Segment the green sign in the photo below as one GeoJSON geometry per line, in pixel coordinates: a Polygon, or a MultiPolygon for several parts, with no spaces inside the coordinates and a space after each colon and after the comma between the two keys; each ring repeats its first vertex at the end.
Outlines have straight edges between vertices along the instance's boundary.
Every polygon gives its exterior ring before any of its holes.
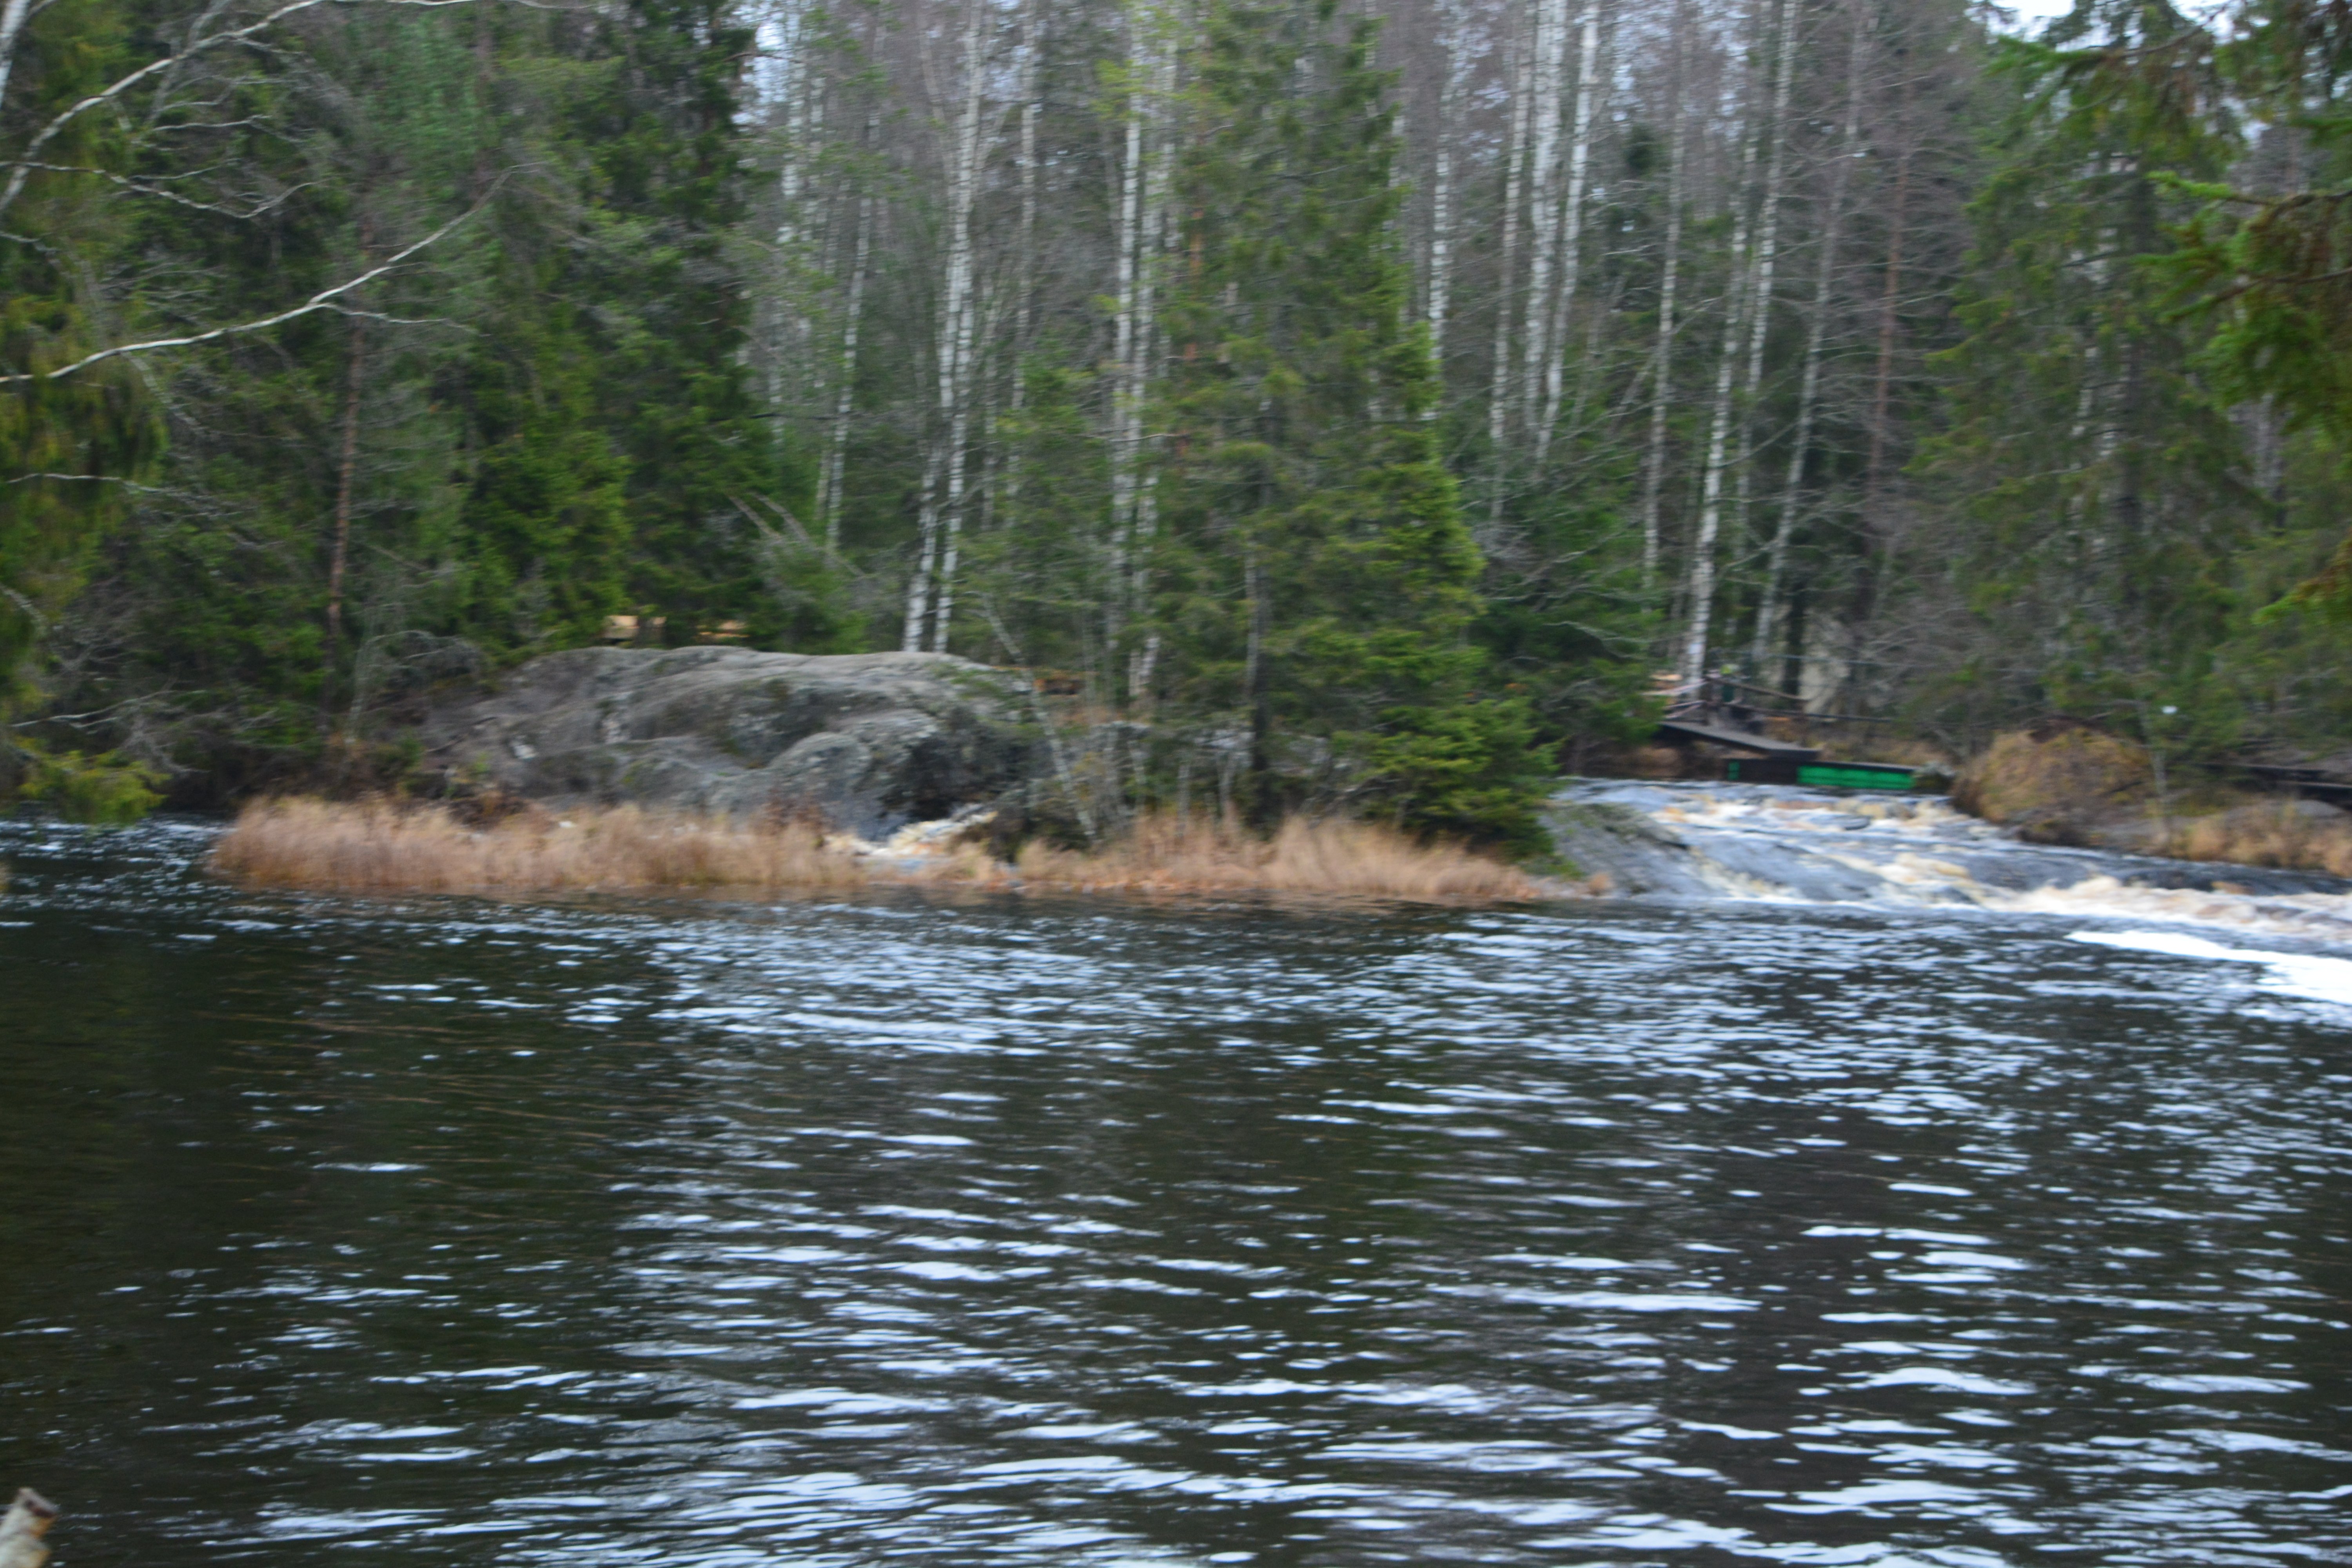
{"type": "Polygon", "coordinates": [[[1910,768],[1878,764],[1805,763],[1798,768],[1798,783],[1801,785],[1901,791],[1909,789],[1913,782],[1913,772],[1910,768]]]}

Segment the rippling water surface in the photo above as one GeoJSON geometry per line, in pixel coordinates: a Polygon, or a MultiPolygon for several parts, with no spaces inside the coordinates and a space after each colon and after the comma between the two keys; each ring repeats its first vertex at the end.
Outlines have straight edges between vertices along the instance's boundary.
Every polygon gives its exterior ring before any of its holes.
{"type": "Polygon", "coordinates": [[[110,837],[19,824],[0,828],[0,1058],[10,1089],[0,1172],[0,1481],[35,1483],[68,1507],[58,1564],[994,1564],[2275,1563],[2352,1561],[2350,1008],[2190,942],[2080,942],[2084,921],[1963,910],[1596,904],[1502,912],[1338,910],[904,895],[841,903],[359,901],[238,894],[195,871],[206,830],[165,826],[110,837]]]}

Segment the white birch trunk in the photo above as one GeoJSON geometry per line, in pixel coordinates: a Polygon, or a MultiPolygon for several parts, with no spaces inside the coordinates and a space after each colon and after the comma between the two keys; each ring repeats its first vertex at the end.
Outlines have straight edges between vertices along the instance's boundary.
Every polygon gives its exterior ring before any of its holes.
{"type": "MultiPolygon", "coordinates": [[[[1038,94],[1041,46],[1038,13],[1044,0],[1026,0],[1023,7],[1022,65],[1019,90],[1022,105],[1017,164],[1020,196],[1010,407],[1016,415],[1026,406],[1025,357],[1033,332],[1035,257],[1035,234],[1038,203],[1037,126],[1041,109],[1038,94]]],[[[1023,455],[1017,441],[1003,456],[1003,494],[1007,506],[1018,502],[1023,480],[1023,455]]]]}
{"type": "MultiPolygon", "coordinates": [[[[1506,152],[1506,183],[1489,394],[1489,437],[1493,479],[1489,516],[1499,520],[1506,498],[1507,469],[1506,445],[1509,435],[1514,289],[1517,279],[1517,246],[1523,197],[1525,153],[1531,99],[1529,75],[1533,55],[1532,42],[1524,37],[1517,40],[1516,68],[1513,73],[1511,128],[1506,152]]],[[[1525,0],[1529,6],[1544,0],[1525,0]]]]}
{"type": "Polygon", "coordinates": [[[785,100],[784,143],[779,178],[780,218],[776,242],[788,273],[802,238],[801,208],[805,178],[804,153],[814,139],[810,121],[809,68],[803,54],[807,26],[804,8],[797,5],[786,9],[782,26],[785,56],[782,91],[785,100]]]}
{"type": "Polygon", "coordinates": [[[24,29],[31,11],[31,0],[5,0],[5,6],[0,6],[0,107],[5,107],[6,89],[13,72],[13,63],[24,29]]]}
{"type": "Polygon", "coordinates": [[[1815,422],[1824,338],[1831,308],[1850,170],[1860,151],[1861,68],[1867,37],[1866,12],[1858,2],[1853,5],[1845,112],[1818,241],[1820,252],[1801,376],[1798,413],[1783,483],[1778,522],[1769,549],[1765,585],[1759,607],[1751,658],[1757,679],[1762,680],[1780,621],[1787,558],[1796,525],[1804,466],[1815,422]]]}
{"type": "MultiPolygon", "coordinates": [[[[1451,306],[1454,181],[1454,142],[1466,76],[1462,40],[1459,0],[1444,0],[1440,8],[1445,74],[1440,96],[1432,199],[1432,223],[1425,313],[1433,359],[1443,383],[1446,327],[1451,306]]],[[[1443,397],[1433,400],[1427,417],[1435,418],[1443,397]]]]}
{"type": "Polygon", "coordinates": [[[1534,131],[1530,178],[1533,216],[1528,296],[1524,311],[1521,410],[1528,418],[1539,420],[1544,369],[1549,359],[1549,328],[1551,310],[1551,278],[1559,235],[1557,217],[1562,89],[1568,34],[1566,0],[1536,0],[1538,8],[1533,80],[1534,131]]]}
{"type": "Polygon", "coordinates": [[[1734,125],[1734,138],[1741,148],[1739,177],[1732,193],[1737,210],[1729,255],[1731,264],[1703,470],[1699,525],[1693,545],[1685,597],[1688,626],[1677,671],[1685,684],[1696,683],[1705,674],[1717,572],[1716,554],[1722,524],[1725,469],[1734,411],[1734,395],[1744,325],[1745,289],[1753,268],[1746,266],[1749,234],[1748,204],[1754,182],[1755,147],[1743,115],[1734,125]]]}
{"type": "Polygon", "coordinates": [[[845,454],[852,416],[864,296],[869,267],[875,202],[870,195],[860,195],[850,273],[848,279],[827,452],[821,479],[819,511],[827,552],[838,553],[845,454]]]}
{"type": "Polygon", "coordinates": [[[1675,58],[1672,68],[1668,118],[1673,126],[1666,199],[1667,214],[1661,271],[1659,310],[1652,370],[1652,401],[1644,461],[1643,500],[1643,575],[1645,585],[1655,581],[1661,552],[1661,498],[1669,410],[1672,401],[1671,357],[1677,329],[1677,292],[1690,122],[1684,107],[1686,37],[1689,20],[1688,0],[1677,5],[1674,26],[1675,58]]]}
{"type": "Polygon", "coordinates": [[[1591,145],[1591,122],[1601,66],[1600,14],[1598,0],[1586,0],[1581,16],[1577,84],[1569,140],[1567,185],[1559,216],[1559,250],[1560,275],[1558,307],[1552,318],[1556,324],[1548,335],[1551,348],[1545,360],[1542,404],[1535,432],[1535,463],[1541,468],[1560,411],[1568,345],[1580,277],[1581,224],[1591,145]]]}
{"type": "Polygon", "coordinates": [[[1780,214],[1785,185],[1787,118],[1799,22],[1798,6],[1780,0],[1770,114],[1762,132],[1769,146],[1750,282],[1748,289],[1748,342],[1738,397],[1738,453],[1732,468],[1738,489],[1733,515],[1734,536],[1745,538],[1751,491],[1755,410],[1773,300],[1780,214]]]}
{"type": "Polygon", "coordinates": [[[1147,152],[1146,101],[1152,43],[1139,6],[1129,16],[1130,39],[1116,254],[1112,405],[1110,412],[1110,510],[1103,609],[1106,649],[1114,659],[1125,632],[1131,540],[1140,464],[1140,357],[1139,341],[1139,289],[1141,282],[1147,152]]]}
{"type": "Polygon", "coordinates": [[[1020,196],[1016,290],[1013,333],[1014,374],[1010,404],[1016,411],[1025,405],[1025,379],[1020,373],[1020,357],[1026,353],[1033,329],[1036,226],[1039,187],[1036,141],[1040,110],[1038,89],[1041,47],[1037,14],[1044,0],[1027,0],[1023,11],[1023,59],[1019,90],[1022,98],[1021,124],[1017,159],[1020,196]]]}
{"type": "MultiPolygon", "coordinates": [[[[1156,477],[1147,464],[1146,402],[1151,374],[1160,352],[1156,303],[1157,264],[1166,247],[1171,204],[1171,160],[1160,116],[1173,96],[1176,54],[1167,39],[1160,39],[1153,51],[1147,110],[1150,118],[1145,143],[1146,160],[1135,295],[1135,358],[1130,371],[1132,458],[1138,471],[1128,583],[1128,614],[1133,621],[1148,618],[1151,590],[1150,563],[1157,527],[1156,477]]],[[[1148,632],[1142,645],[1130,651],[1127,693],[1132,703],[1146,700],[1160,643],[1157,632],[1148,632]]]]}
{"type": "Polygon", "coordinates": [[[935,592],[930,638],[932,651],[948,651],[961,533],[969,500],[971,439],[978,383],[976,343],[979,311],[974,219],[983,153],[982,119],[984,85],[983,20],[992,13],[983,0],[967,0],[970,8],[964,55],[965,91],[950,196],[954,223],[948,264],[951,358],[945,384],[950,395],[940,560],[935,592]]]}
{"type": "MultiPolygon", "coordinates": [[[[775,298],[773,331],[761,331],[765,344],[764,389],[771,410],[782,416],[787,401],[786,364],[795,362],[794,348],[809,336],[803,298],[804,151],[814,140],[811,131],[808,84],[812,74],[803,57],[807,29],[805,4],[787,4],[779,8],[776,23],[781,68],[774,88],[783,108],[777,182],[779,217],[774,237],[775,298]]],[[[814,376],[815,399],[822,403],[825,388],[822,365],[814,376]]]]}
{"type": "Polygon", "coordinates": [[[964,500],[970,422],[967,368],[973,331],[973,258],[971,219],[978,178],[982,96],[982,26],[987,8],[982,0],[967,0],[963,102],[949,167],[949,231],[937,356],[939,401],[945,422],[945,438],[934,446],[929,461],[919,522],[919,555],[909,583],[902,651],[919,651],[928,638],[943,645],[948,616],[935,612],[950,602],[949,583],[964,500]]]}

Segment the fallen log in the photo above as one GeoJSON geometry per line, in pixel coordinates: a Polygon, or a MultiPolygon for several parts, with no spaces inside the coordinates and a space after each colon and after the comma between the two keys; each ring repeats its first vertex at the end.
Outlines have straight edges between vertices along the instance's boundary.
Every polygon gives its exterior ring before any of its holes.
{"type": "Polygon", "coordinates": [[[42,1568],[51,1552],[40,1541],[58,1515],[58,1510],[29,1488],[21,1488],[5,1516],[0,1516],[0,1568],[42,1568]]]}

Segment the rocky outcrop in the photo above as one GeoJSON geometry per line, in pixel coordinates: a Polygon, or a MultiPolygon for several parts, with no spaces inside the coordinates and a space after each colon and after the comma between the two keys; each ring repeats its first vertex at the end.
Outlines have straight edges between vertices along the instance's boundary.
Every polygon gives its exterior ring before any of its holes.
{"type": "Polygon", "coordinates": [[[872,838],[910,820],[932,820],[998,796],[1032,775],[1034,746],[1020,727],[1021,677],[941,654],[788,655],[720,647],[665,651],[590,648],[547,655],[509,671],[491,693],[436,710],[421,727],[428,761],[457,786],[493,788],[530,798],[730,813],[815,810],[838,827],[872,838]]]}

